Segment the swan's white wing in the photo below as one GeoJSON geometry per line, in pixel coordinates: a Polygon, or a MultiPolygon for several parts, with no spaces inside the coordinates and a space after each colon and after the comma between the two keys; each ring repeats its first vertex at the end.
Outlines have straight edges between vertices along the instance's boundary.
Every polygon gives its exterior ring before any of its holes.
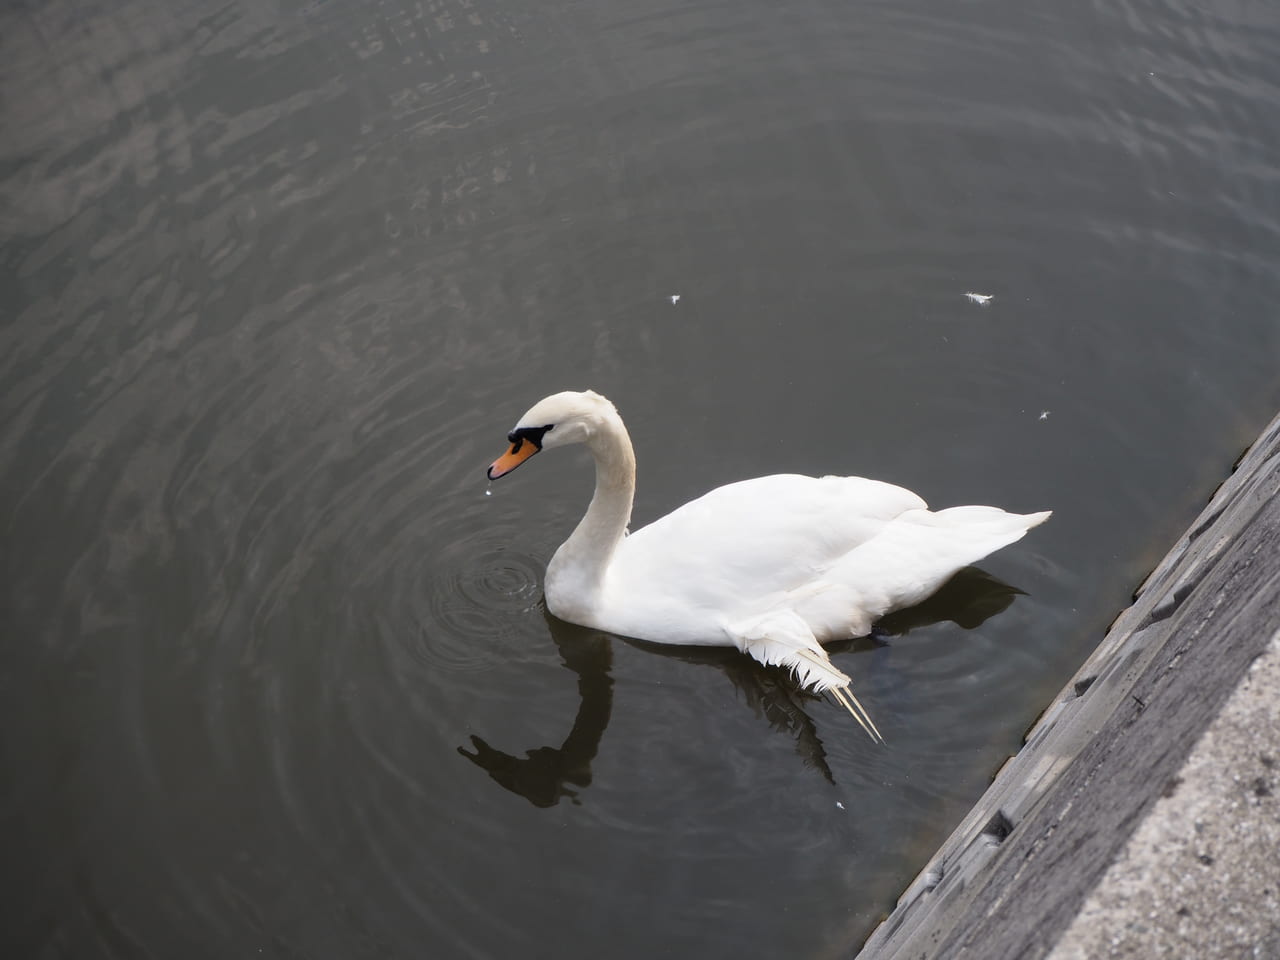
{"type": "MultiPolygon", "coordinates": [[[[860,478],[775,475],[727,485],[716,489],[628,536],[619,547],[608,570],[610,605],[617,613],[626,610],[628,623],[613,628],[634,627],[636,617],[651,628],[665,621],[663,610],[683,611],[681,634],[702,631],[704,644],[719,639],[708,632],[709,619],[691,616],[696,610],[720,617],[742,615],[815,578],[855,548],[875,538],[889,522],[906,511],[926,508],[923,500],[908,490],[883,482],[860,478]]],[[[700,642],[687,638],[673,642],[700,642]]]]}
{"type": "Polygon", "coordinates": [[[854,718],[874,741],[883,743],[883,738],[870,716],[852,692],[850,678],[834,666],[806,623],[793,610],[783,609],[769,612],[729,625],[735,644],[746,653],[762,663],[790,668],[801,685],[822,692],[829,692],[854,718]]]}
{"type": "Polygon", "coordinates": [[[1020,539],[1028,529],[1048,519],[1049,512],[1021,515],[986,506],[965,506],[934,512],[923,510],[906,511],[884,526],[878,536],[854,548],[824,572],[822,578],[789,592],[781,603],[798,614],[821,641],[867,633],[877,619],[889,612],[919,603],[937,590],[959,570],[1020,539]]]}

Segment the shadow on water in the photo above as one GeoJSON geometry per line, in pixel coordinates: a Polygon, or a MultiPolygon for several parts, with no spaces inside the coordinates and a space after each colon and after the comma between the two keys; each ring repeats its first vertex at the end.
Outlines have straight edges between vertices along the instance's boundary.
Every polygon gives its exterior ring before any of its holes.
{"type": "MultiPolygon", "coordinates": [[[[563,797],[579,804],[577,788],[587,788],[592,782],[591,768],[612,712],[612,635],[567,623],[544,613],[564,665],[577,675],[580,704],[569,733],[560,747],[544,746],[525,751],[523,759],[494,748],[479,736],[471,735],[472,750],[459,746],[458,752],[485,770],[496,783],[539,807],[554,807],[563,797]]],[[[805,707],[824,698],[800,687],[786,668],[765,666],[729,647],[676,647],[619,637],[637,648],[688,663],[715,666],[728,678],[748,706],[775,731],[794,738],[796,751],[806,766],[816,770],[833,786],[836,782],[816,726],[805,707]]],[[[866,651],[917,629],[949,621],[969,631],[1008,608],[1022,591],[975,567],[966,567],[950,579],[939,591],[918,605],[891,614],[878,622],[874,635],[826,645],[831,653],[866,651]]]]}

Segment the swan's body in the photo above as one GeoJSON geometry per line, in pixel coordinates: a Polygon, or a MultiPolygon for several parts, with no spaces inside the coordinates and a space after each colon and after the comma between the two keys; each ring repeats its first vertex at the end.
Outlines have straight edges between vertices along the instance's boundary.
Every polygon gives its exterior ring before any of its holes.
{"type": "Polygon", "coordinates": [[[804,685],[831,692],[878,738],[870,718],[855,711],[848,677],[830,663],[821,643],[868,634],[874,622],[889,612],[919,603],[943,585],[956,571],[1021,538],[1027,530],[1048,518],[1049,512],[1017,516],[994,507],[968,506],[932,512],[918,495],[889,483],[854,477],[765,476],[720,487],[627,536],[634,493],[635,461],[629,435],[611,402],[589,391],[554,394],[532,407],[509,436],[513,448],[488,469],[491,480],[503,475],[540,449],[585,442],[596,461],[596,489],[586,515],[549,563],[544,587],[548,610],[564,620],[625,636],[661,643],[735,646],[763,663],[789,666],[804,685]]]}

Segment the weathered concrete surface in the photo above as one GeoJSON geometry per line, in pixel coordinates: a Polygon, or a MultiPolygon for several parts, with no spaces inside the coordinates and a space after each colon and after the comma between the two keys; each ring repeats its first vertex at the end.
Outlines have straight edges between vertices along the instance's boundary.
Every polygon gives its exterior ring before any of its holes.
{"type": "Polygon", "coordinates": [[[1280,636],[1278,632],[1195,747],[1184,766],[1131,838],[1050,955],[1050,960],[1083,960],[1193,957],[1202,960],[1255,957],[1264,960],[1280,959],[1280,636]]]}
{"type": "MultiPolygon", "coordinates": [[[[1191,751],[1280,626],[1280,419],[1275,418],[1200,516],[1141,587],[1133,605],[1119,616],[1100,645],[1030,731],[1024,748],[1001,769],[988,791],[899,900],[898,906],[865,943],[859,960],[1040,958],[1051,952],[1161,795],[1174,781],[1191,751]]],[[[1250,741],[1261,751],[1260,728],[1250,741]]],[[[1280,744],[1272,743],[1270,757],[1280,753],[1280,744]]],[[[1260,911],[1274,902],[1257,901],[1260,911]]]]}

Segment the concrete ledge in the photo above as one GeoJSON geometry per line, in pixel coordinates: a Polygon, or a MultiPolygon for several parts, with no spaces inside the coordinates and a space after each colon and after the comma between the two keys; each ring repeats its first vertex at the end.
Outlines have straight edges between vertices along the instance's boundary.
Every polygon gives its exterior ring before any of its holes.
{"type": "Polygon", "coordinates": [[[1043,957],[1058,942],[1161,794],[1174,782],[1192,747],[1215,718],[1250,666],[1280,629],[1280,437],[1278,416],[1249,450],[1197,520],[1142,585],[1133,604],[1117,618],[1106,637],[1029,732],[1024,748],[999,771],[992,786],[903,894],[893,912],[868,938],[859,960],[901,960],[937,957],[982,959],[1043,957]]]}
{"type": "Polygon", "coordinates": [[[1053,950],[1049,960],[1146,960],[1153,957],[1237,958],[1280,959],[1280,775],[1275,748],[1280,744],[1280,709],[1276,709],[1280,680],[1280,636],[1278,632],[1196,745],[1177,777],[1166,785],[1159,798],[1053,950]]]}

